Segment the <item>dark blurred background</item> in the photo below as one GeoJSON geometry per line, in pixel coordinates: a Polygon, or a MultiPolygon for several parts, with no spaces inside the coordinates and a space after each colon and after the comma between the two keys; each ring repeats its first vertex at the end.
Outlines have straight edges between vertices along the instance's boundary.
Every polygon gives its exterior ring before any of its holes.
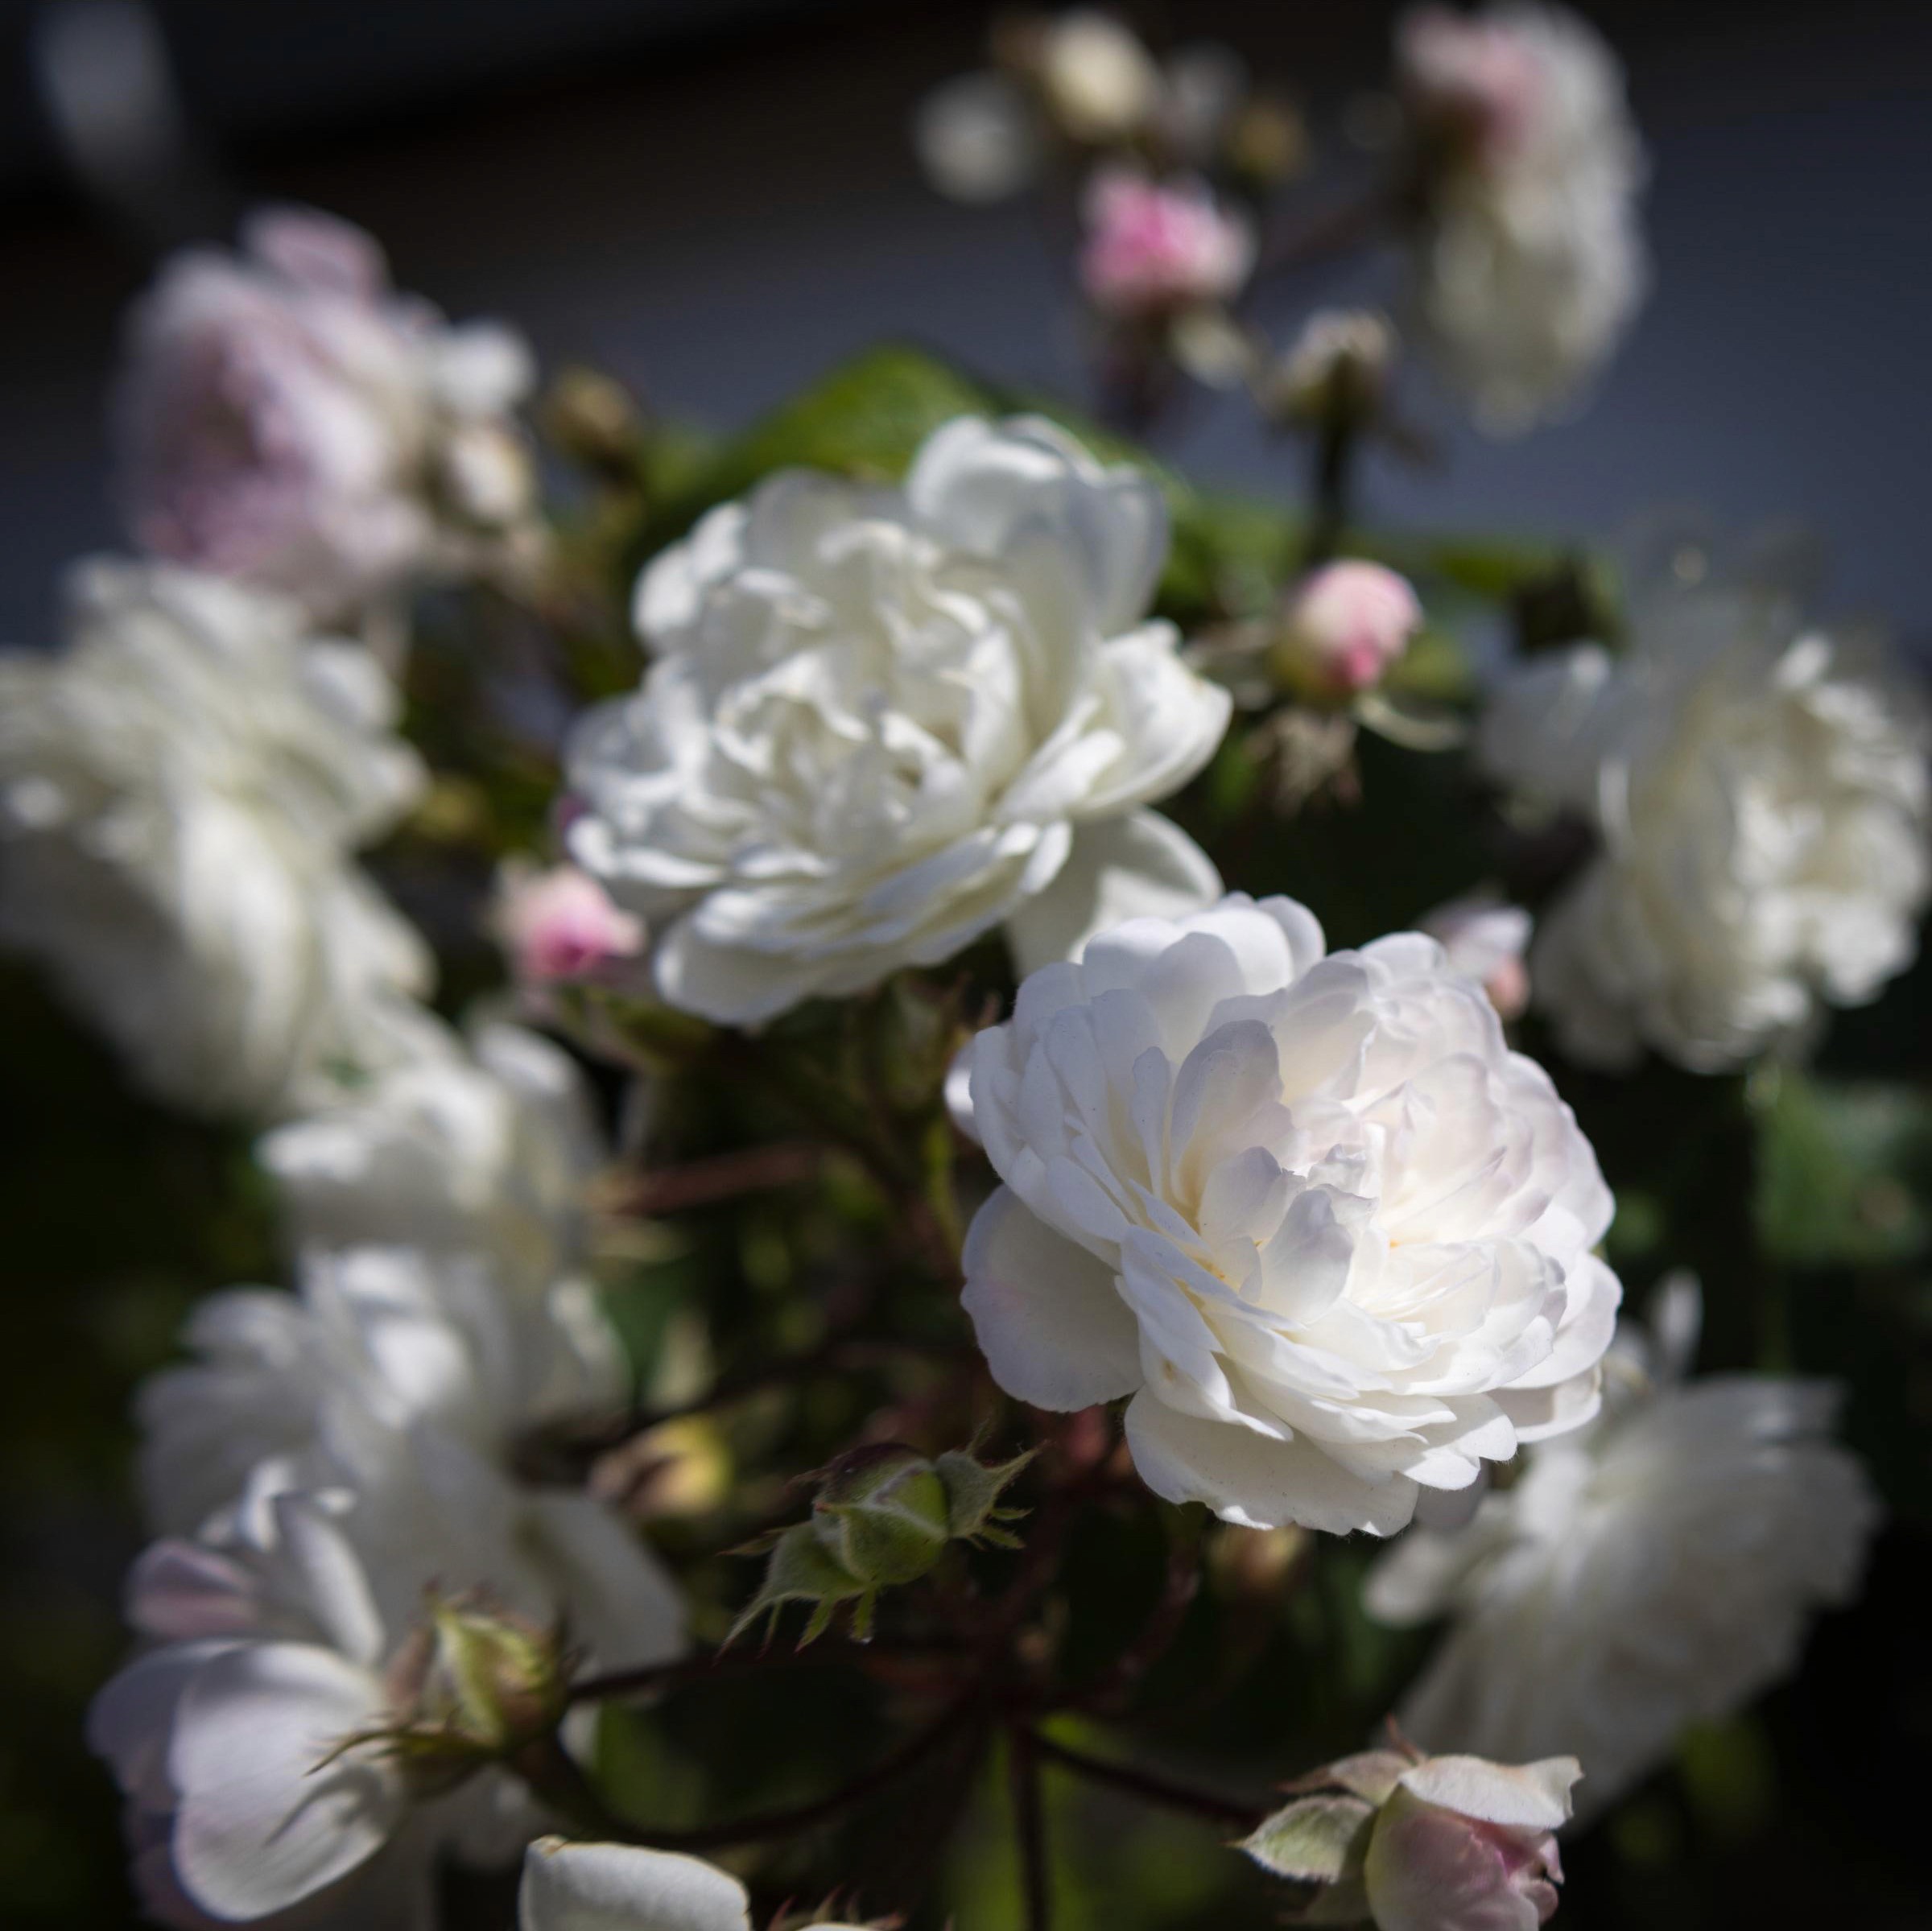
{"type": "MultiPolygon", "coordinates": [[[[908,109],[929,85],[979,62],[989,8],[960,0],[152,0],[178,85],[191,169],[135,221],[81,189],[42,81],[48,45],[87,45],[89,0],[0,2],[0,645],[52,642],[58,566],[118,537],[108,494],[102,404],[120,312],[163,243],[225,234],[247,198],[299,198],[364,223],[390,249],[399,281],[461,316],[500,313],[529,332],[546,365],[585,358],[616,370],[665,414],[732,427],[881,336],[920,340],[1005,381],[1080,393],[1083,362],[1059,255],[1022,203],[976,210],[944,204],[923,185],[906,138],[908,109]]],[[[1932,427],[1923,364],[1932,331],[1932,6],[1885,0],[1782,5],[1614,0],[1585,6],[1624,53],[1652,157],[1655,294],[1587,414],[1575,423],[1500,446],[1450,427],[1444,472],[1372,471],[1365,510],[1381,522],[1600,538],[1660,503],[1697,506],[1733,527],[1798,519],[1827,543],[1834,602],[1888,613],[1914,644],[1932,642],[1922,459],[1932,427]]],[[[114,1594],[134,1533],[123,1496],[128,1439],[108,1431],[193,1293],[273,1269],[266,1217],[249,1204],[245,1151],[122,1098],[105,1058],[77,1038],[26,1052],[47,1009],[31,984],[10,972],[0,987],[0,1083],[28,1150],[6,1218],[8,1342],[0,1398],[0,1925],[127,1925],[109,1788],[75,1735],[77,1702],[117,1654],[114,1594]]],[[[1927,1545],[1922,1523],[1885,1543],[1866,1605],[1823,1628],[1802,1681],[1774,1696],[1758,1736],[1795,1787],[1744,1802],[1731,1835],[1699,1812],[1695,1892],[1682,1895],[1686,1814],[1675,1797],[1579,1845],[1563,1921],[1575,1925],[1839,1925],[1887,1931],[1932,1924],[1909,1876],[1932,1716],[1921,1591],[1908,1578],[1927,1545]]],[[[1385,74],[1391,5],[1174,3],[1126,10],[1158,40],[1223,37],[1299,93],[1319,136],[1340,149],[1342,105],[1385,74]]],[[[1172,452],[1202,477],[1278,494],[1300,485],[1232,402],[1199,410],[1172,452]]],[[[1262,317],[1284,335],[1311,302],[1385,293],[1373,264],[1274,287],[1262,317]]],[[[1926,1042],[1876,1037],[1876,1016],[1849,1041],[1864,1069],[1910,1076],[1926,1042]]],[[[1766,1768],[1731,1761],[1714,1786],[1732,1793],[1766,1768]]]]}
{"type": "MultiPolygon", "coordinates": [[[[664,411],[736,424],[857,347],[887,334],[923,339],[1005,378],[1075,387],[1081,362],[1058,258],[1022,203],[979,210],[945,204],[923,186],[905,136],[908,107],[926,86],[980,61],[988,6],[933,0],[152,0],[215,189],[166,209],[177,230],[223,225],[229,193],[297,196],[365,223],[390,246],[401,281],[460,315],[500,312],[527,328],[546,361],[588,357],[624,374],[664,411]]],[[[1368,506],[1386,519],[1599,534],[1659,501],[1700,505],[1730,525],[1802,518],[1828,539],[1842,600],[1884,608],[1909,630],[1932,628],[1932,574],[1922,571],[1921,449],[1931,421],[1921,360],[1932,328],[1932,14],[1922,1],[1601,0],[1586,6],[1624,53],[1652,155],[1656,294],[1585,418],[1513,445],[1458,435],[1446,477],[1378,472],[1368,506]]],[[[37,641],[48,630],[52,565],[116,534],[104,490],[101,398],[119,308],[145,272],[140,251],[75,195],[32,76],[35,27],[64,10],[50,0],[0,0],[0,639],[37,641]]],[[[1331,142],[1342,103],[1385,73],[1390,4],[1172,0],[1132,10],[1158,39],[1224,37],[1297,89],[1331,142]]],[[[1276,459],[1232,403],[1202,411],[1177,451],[1198,472],[1266,487],[1276,459]]],[[[1342,274],[1273,288],[1267,319],[1286,332],[1309,299],[1374,291],[1373,276],[1342,274]]]]}

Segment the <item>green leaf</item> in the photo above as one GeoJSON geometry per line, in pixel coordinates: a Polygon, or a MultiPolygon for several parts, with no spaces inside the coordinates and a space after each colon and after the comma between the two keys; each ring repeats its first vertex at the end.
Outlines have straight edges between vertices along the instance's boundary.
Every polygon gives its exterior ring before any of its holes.
{"type": "Polygon", "coordinates": [[[1758,1112],[1757,1173],[1753,1211],[1760,1239],[1767,1252],[1798,1265],[1872,1264],[1904,1260],[1922,1251],[1928,1239],[1926,1182],[1932,1174],[1932,1110],[1923,1096],[1909,1087],[1876,1083],[1844,1084],[1818,1080],[1786,1070],[1758,1112]]]}
{"type": "Polygon", "coordinates": [[[717,497],[730,496],[774,469],[799,464],[852,476],[888,479],[901,476],[923,439],[943,423],[961,414],[985,413],[1002,406],[988,387],[919,349],[887,344],[844,365],[769,416],[727,449],[707,482],[717,497]]]}
{"type": "Polygon", "coordinates": [[[1302,1881],[1335,1884],[1359,1872],[1364,1858],[1375,1812],[1371,1805],[1351,1795],[1307,1797],[1292,1803],[1264,1822],[1239,1847],[1265,1868],[1282,1876],[1302,1881]]]}

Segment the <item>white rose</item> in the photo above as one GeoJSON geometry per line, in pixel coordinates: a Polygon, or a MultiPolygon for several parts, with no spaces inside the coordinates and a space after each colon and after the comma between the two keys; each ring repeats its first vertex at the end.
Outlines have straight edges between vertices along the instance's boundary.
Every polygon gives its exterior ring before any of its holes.
{"type": "Polygon", "coordinates": [[[1397,83],[1411,109],[1425,163],[1426,210],[1414,243],[1414,300],[1424,342],[1447,379],[1470,398],[1480,426],[1494,433],[1514,433],[1565,411],[1620,341],[1646,292],[1649,268],[1636,205],[1646,171],[1643,150],[1629,113],[1620,66],[1593,27],[1566,8],[1505,3],[1470,18],[1440,6],[1420,7],[1405,18],[1397,35],[1397,83]]]}
{"type": "Polygon", "coordinates": [[[414,578],[462,568],[532,514],[535,472],[510,412],[532,385],[530,357],[520,340],[490,324],[452,329],[425,303],[395,294],[379,246],[360,229],[313,211],[287,208],[260,210],[245,226],[240,254],[199,247],[174,256],[133,314],[117,413],[123,489],[136,540],[151,554],[293,595],[320,618],[344,617],[414,578]]]}
{"type": "Polygon", "coordinates": [[[1716,588],[1641,601],[1629,649],[1616,658],[1593,645],[1527,662],[1499,687],[1483,720],[1478,751],[1491,771],[1524,793],[1580,811],[1600,833],[1601,850],[1542,918],[1530,961],[1535,999],[1551,1013],[1566,1050],[1582,1062],[1614,1067],[1632,1063],[1645,1043],[1695,1071],[1722,1071],[1816,1026],[1821,1001],[1845,1006],[1869,1001],[1916,955],[1916,922],[1932,889],[1926,840],[1932,815],[1922,703],[1885,677],[1874,654],[1821,631],[1803,629],[1790,604],[1757,591],[1716,588]]]}
{"type": "Polygon", "coordinates": [[[486,1770],[445,1796],[411,1788],[402,1761],[376,1743],[345,1744],[395,1721],[407,1639],[431,1585],[448,1595],[480,1589],[493,1605],[542,1623],[561,1617],[601,1660],[648,1664],[676,1653],[679,1639],[665,1591],[635,1550],[581,1542],[564,1586],[519,1546],[526,1524],[477,1468],[432,1457],[407,1514],[394,1508],[370,1539],[366,1501],[340,1491],[292,1488],[265,1470],[232,1512],[195,1541],[163,1541],[143,1554],[130,1582],[129,1618],[151,1644],[101,1691],[89,1716],[89,1744],[109,1760],[127,1797],[138,1883],[151,1914],[183,1926],[265,1919],[311,1899],[336,1923],[386,1926],[428,1923],[436,1864],[450,1852],[473,1863],[503,1862],[540,1827],[539,1813],[524,1788],[506,1773],[486,1770]]]}
{"type": "Polygon", "coordinates": [[[647,570],[638,588],[638,621],[658,656],[638,694],[591,712],[569,746],[572,855],[656,935],[655,979],[667,1001],[725,1023],[764,1020],[810,996],[861,991],[902,966],[937,963],[1003,921],[1024,968],[1066,954],[1088,930],[1133,912],[1192,909],[1220,890],[1211,863],[1176,827],[1141,807],[1184,784],[1212,755],[1229,715],[1227,695],[1183,665],[1173,628],[1145,615],[1167,545],[1165,505],[1154,483],[1128,467],[1106,468],[1049,423],[959,419],[928,438],[902,489],[865,488],[821,475],[789,472],[712,514],[647,570]]]}
{"type": "MultiPolygon", "coordinates": [[[[370,1496],[415,1480],[421,1430],[431,1428],[477,1459],[506,1473],[520,1434],[541,1420],[613,1404],[623,1388],[620,1355],[585,1285],[566,1282],[544,1296],[512,1298],[481,1258],[428,1256],[406,1248],[368,1247],[303,1256],[295,1295],[269,1288],[230,1289],[207,1298],[192,1313],[184,1338],[198,1360],[163,1370],[145,1383],[136,1401],[143,1435],[139,1467],[151,1521],[163,1532],[190,1532],[233,1500],[255,1467],[274,1460],[312,1485],[327,1476],[370,1496]]],[[[532,1493],[537,1509],[578,1499],[564,1492],[532,1493]]]]}
{"type": "MultiPolygon", "coordinates": [[[[753,1931],[749,1895],[740,1881],[700,1859],[630,1845],[571,1842],[553,1838],[539,1841],[526,1851],[519,1898],[520,1931],[753,1931]]],[[[814,1920],[808,1931],[857,1931],[857,1928],[814,1920]]]]}
{"type": "Polygon", "coordinates": [[[1696,1342],[1696,1288],[1682,1276],[1664,1289],[1658,1335],[1619,1335],[1603,1417],[1593,1428],[1535,1449],[1521,1479],[1505,1493],[1487,1496],[1467,1526],[1451,1534],[1416,1529],[1383,1557],[1368,1580],[1367,1605],[1382,1620],[1406,1624],[1451,1611],[1451,1631],[1400,1710],[1402,1726],[1420,1742],[1488,1754],[1533,1755],[1560,1739],[1583,1762],[1586,1810],[1611,1802],[1665,1757],[1685,1725],[1724,1715],[1793,1669],[1811,1614],[1853,1597],[1880,1508],[1859,1461],[1827,1439],[1838,1395],[1828,1384],[1747,1374],[1678,1381],[1696,1342]]]}
{"type": "Polygon", "coordinates": [[[276,1181],[291,1236],[299,1245],[394,1244],[442,1252],[484,1253],[512,1289],[539,1294],[584,1261],[588,1234],[585,1187],[606,1154],[577,1062],[552,1042],[520,1026],[493,1021],[475,1027],[468,1053],[452,1038],[448,1052],[396,1067],[314,1112],[273,1130],[259,1141],[256,1157],[276,1181]]]}
{"type": "Polygon", "coordinates": [[[1299,905],[1236,896],[1183,921],[1136,920],[1089,941],[1079,962],[1046,967],[1022,985],[1012,1021],[978,1035],[969,1067],[972,1122],[1004,1183],[975,1218],[965,1252],[965,1303],[1000,1385],[1034,1405],[1066,1410],[1129,1395],[1126,1438],[1143,1480],[1173,1501],[1203,1500],[1231,1522],[1390,1533],[1409,1521],[1421,1489],[1463,1489],[1489,1460],[1588,1418],[1620,1289],[1592,1248],[1611,1219],[1611,1200],[1589,1147],[1541,1068],[1508,1049],[1486,997],[1419,934],[1326,956],[1319,926],[1299,905]]]}
{"type": "Polygon", "coordinates": [[[44,961],[74,1004],[112,1038],[142,1083],[171,1102],[209,1112],[279,1113],[346,1068],[371,1068],[420,1051],[435,1029],[412,1004],[431,975],[427,951],[347,856],[394,826],[421,790],[418,758],[394,732],[394,695],[374,659],[356,646],[311,639],[291,605],[210,576],[101,559],[80,565],[68,584],[68,645],[60,654],[0,655],[0,942],[44,961]]]}

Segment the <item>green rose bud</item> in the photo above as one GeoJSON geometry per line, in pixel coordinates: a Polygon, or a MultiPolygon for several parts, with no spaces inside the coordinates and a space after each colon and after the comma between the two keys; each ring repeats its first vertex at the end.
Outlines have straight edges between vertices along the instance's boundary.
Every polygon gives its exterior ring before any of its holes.
{"type": "Polygon", "coordinates": [[[913,1582],[929,1572],[950,1541],[1017,1548],[1018,1540],[1003,1525],[1022,1512],[997,1506],[999,1496],[1031,1458],[1030,1452],[998,1466],[983,1466],[968,1451],[948,1450],[933,1461],[902,1443],[869,1444],[847,1452],[822,1472],[810,1520],[762,1537],[740,1553],[770,1553],[763,1585],[726,1638],[731,1641],[764,1615],[774,1623],[784,1604],[796,1601],[813,1605],[800,1646],[824,1633],[840,1603],[852,1603],[852,1632],[861,1642],[869,1638],[879,1591],[913,1582]]]}
{"type": "Polygon", "coordinates": [[[431,1595],[427,1621],[414,1630],[391,1667],[390,1680],[395,1717],[394,1727],[357,1740],[381,1743],[394,1756],[425,1796],[449,1787],[481,1764],[504,1759],[554,1730],[567,1707],[569,1667],[555,1634],[477,1598],[446,1599],[431,1595]]]}
{"type": "Polygon", "coordinates": [[[902,1444],[875,1444],[853,1450],[833,1463],[814,1503],[811,1527],[824,1548],[848,1574],[873,1587],[914,1581],[931,1569],[951,1535],[947,1494],[932,1462],[902,1444]]]}

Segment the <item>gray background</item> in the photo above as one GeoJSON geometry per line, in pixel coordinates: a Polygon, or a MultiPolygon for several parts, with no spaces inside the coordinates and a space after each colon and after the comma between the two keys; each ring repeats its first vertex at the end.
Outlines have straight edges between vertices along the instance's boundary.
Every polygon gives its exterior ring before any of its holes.
{"type": "MultiPolygon", "coordinates": [[[[969,5],[740,0],[175,0],[159,7],[195,126],[233,191],[308,199],[369,225],[390,246],[401,280],[458,314],[502,313],[526,328],[547,360],[586,356],[622,373],[663,411],[729,426],[873,339],[910,336],[1004,377],[1078,391],[1081,361],[1060,259],[1025,208],[956,208],[924,188],[904,136],[907,109],[924,86],[975,62],[986,10],[969,5]]],[[[1377,466],[1368,480],[1369,513],[1404,523],[1596,536],[1661,503],[1699,506],[1736,527],[1798,518],[1828,541],[1835,602],[1887,610],[1918,642],[1932,629],[1920,465],[1930,423],[1922,361],[1932,324],[1932,7],[1845,0],[1835,6],[1591,6],[1624,53],[1652,158],[1656,291],[1625,350],[1581,420],[1501,446],[1455,431],[1447,469],[1428,477],[1377,466]]],[[[101,403],[120,307],[148,271],[141,251],[66,185],[32,95],[25,49],[34,6],[11,0],[0,19],[0,641],[44,640],[60,560],[117,536],[106,492],[101,403]]],[[[1174,5],[1153,18],[1176,39],[1222,34],[1302,92],[1330,134],[1342,101],[1382,73],[1391,6],[1174,5]]],[[[1199,474],[1267,491],[1294,489],[1299,478],[1230,402],[1201,409],[1175,447],[1199,474]]],[[[1285,333],[1312,300],[1386,289],[1373,262],[1276,289],[1263,316],[1285,333]]]]}

